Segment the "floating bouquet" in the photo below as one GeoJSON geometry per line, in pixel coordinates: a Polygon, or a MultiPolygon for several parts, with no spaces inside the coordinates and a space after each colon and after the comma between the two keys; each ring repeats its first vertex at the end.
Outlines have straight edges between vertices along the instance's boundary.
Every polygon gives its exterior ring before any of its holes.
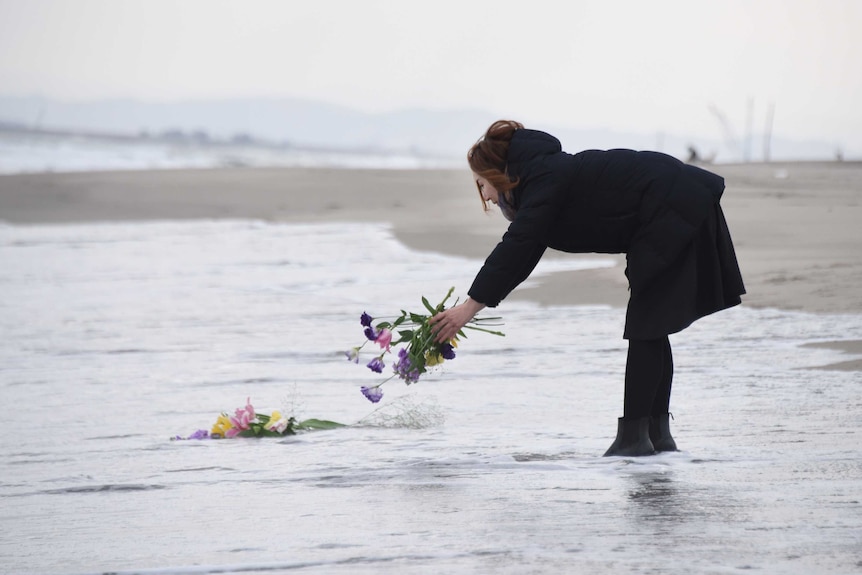
{"type": "MultiPolygon", "coordinates": [[[[438,343],[428,319],[446,309],[445,305],[455,289],[451,288],[443,299],[437,306],[432,306],[423,295],[421,302],[430,315],[419,314],[401,310],[401,315],[392,321],[381,321],[373,324],[375,318],[364,312],[359,319],[366,338],[362,344],[353,348],[346,353],[347,358],[355,363],[359,362],[360,350],[370,342],[376,343],[383,351],[366,364],[369,369],[377,373],[382,373],[385,366],[384,357],[391,352],[392,347],[406,342],[407,346],[398,351],[397,360],[393,365],[394,374],[375,386],[362,386],[361,391],[366,398],[376,404],[384,396],[381,387],[385,382],[396,377],[403,379],[407,385],[417,382],[422,374],[426,373],[429,368],[455,358],[455,349],[460,338],[467,338],[462,329],[457,336],[448,342],[438,343]]],[[[475,325],[491,321],[500,321],[499,317],[491,318],[473,318],[465,328],[500,336],[504,336],[503,332],[489,330],[475,325]]]]}
{"type": "Polygon", "coordinates": [[[196,431],[187,437],[175,436],[173,440],[212,439],[243,437],[280,437],[288,435],[294,435],[299,431],[305,431],[331,429],[345,426],[345,424],[319,419],[310,419],[298,421],[293,417],[285,417],[278,411],[274,411],[269,415],[256,412],[248,397],[246,406],[235,410],[235,414],[231,416],[226,413],[220,414],[210,430],[202,429],[196,431]]]}

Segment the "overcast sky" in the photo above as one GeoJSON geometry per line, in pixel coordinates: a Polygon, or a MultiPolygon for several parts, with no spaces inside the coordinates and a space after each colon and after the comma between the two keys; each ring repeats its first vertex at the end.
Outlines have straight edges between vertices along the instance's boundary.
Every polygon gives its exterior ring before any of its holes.
{"type": "Polygon", "coordinates": [[[605,127],[631,132],[697,134],[721,138],[722,131],[710,105],[722,110],[738,134],[744,132],[750,99],[755,133],[763,129],[769,103],[775,103],[775,133],[789,138],[818,139],[862,153],[862,0],[721,0],[459,1],[301,0],[0,0],[0,95],[42,95],[62,99],[128,98],[164,100],[258,96],[314,98],[372,112],[408,108],[476,108],[525,122],[581,127],[605,127]]]}

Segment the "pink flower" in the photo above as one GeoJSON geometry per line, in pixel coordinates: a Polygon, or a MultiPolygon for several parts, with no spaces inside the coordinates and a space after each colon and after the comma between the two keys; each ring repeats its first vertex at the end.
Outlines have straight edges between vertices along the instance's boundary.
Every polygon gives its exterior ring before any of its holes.
{"type": "Polygon", "coordinates": [[[392,333],[389,329],[383,328],[375,340],[382,350],[384,348],[389,351],[392,338],[392,333]]]}
{"type": "Polygon", "coordinates": [[[235,416],[230,418],[233,427],[225,433],[228,437],[232,437],[238,434],[242,431],[250,428],[251,423],[255,420],[256,416],[254,409],[250,402],[250,398],[247,398],[247,402],[246,407],[235,410],[235,416]]]}

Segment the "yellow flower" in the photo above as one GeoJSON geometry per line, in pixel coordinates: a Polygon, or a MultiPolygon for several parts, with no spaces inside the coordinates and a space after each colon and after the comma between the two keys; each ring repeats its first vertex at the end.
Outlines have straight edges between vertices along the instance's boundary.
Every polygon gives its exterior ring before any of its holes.
{"type": "Polygon", "coordinates": [[[266,428],[270,428],[268,427],[273,424],[282,418],[282,416],[280,412],[276,410],[272,412],[269,422],[265,425],[266,428]]]}
{"type": "Polygon", "coordinates": [[[217,436],[221,438],[226,437],[226,432],[234,426],[226,414],[221,414],[218,418],[216,422],[213,426],[211,430],[211,436],[215,437],[217,436]]]}
{"type": "Polygon", "coordinates": [[[439,364],[444,361],[442,355],[435,353],[432,354],[429,350],[425,355],[425,362],[426,366],[434,366],[439,364]]]}
{"type": "Polygon", "coordinates": [[[266,429],[271,431],[275,431],[279,433],[283,433],[287,427],[288,423],[288,420],[283,418],[283,417],[279,411],[273,411],[269,421],[264,427],[266,429]]]}
{"type": "Polygon", "coordinates": [[[453,348],[457,348],[458,346],[458,340],[457,336],[455,337],[454,337],[449,341],[450,345],[452,345],[453,348]]]}

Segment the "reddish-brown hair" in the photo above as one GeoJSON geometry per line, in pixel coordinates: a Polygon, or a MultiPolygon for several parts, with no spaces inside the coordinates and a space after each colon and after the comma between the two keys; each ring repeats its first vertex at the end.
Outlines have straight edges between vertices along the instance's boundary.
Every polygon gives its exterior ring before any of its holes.
{"type": "MultiPolygon", "coordinates": [[[[467,153],[468,164],[473,172],[487,180],[499,193],[504,194],[510,204],[512,200],[510,191],[518,185],[518,179],[512,181],[506,173],[506,169],[509,145],[515,131],[524,127],[521,123],[510,120],[498,120],[489,127],[483,137],[476,142],[467,153]]],[[[488,206],[479,188],[479,194],[483,207],[487,212],[488,206]]]]}

